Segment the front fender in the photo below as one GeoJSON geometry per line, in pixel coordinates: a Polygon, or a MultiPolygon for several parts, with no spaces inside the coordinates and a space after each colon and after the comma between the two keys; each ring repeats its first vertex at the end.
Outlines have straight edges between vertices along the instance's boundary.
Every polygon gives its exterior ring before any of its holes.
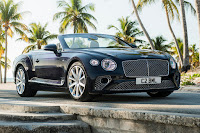
{"type": "Polygon", "coordinates": [[[123,75],[122,61],[118,59],[114,59],[110,57],[103,56],[103,57],[98,56],[98,57],[93,56],[89,55],[86,55],[82,56],[78,56],[73,59],[75,59],[80,61],[84,66],[87,72],[87,74],[91,80],[95,80],[97,76],[111,75],[114,76],[123,75]],[[101,61],[106,58],[109,59],[110,59],[114,60],[117,64],[117,69],[113,71],[107,71],[103,69],[101,65],[101,61]],[[90,60],[92,59],[96,59],[100,62],[98,66],[93,66],[90,64],[90,60]]]}

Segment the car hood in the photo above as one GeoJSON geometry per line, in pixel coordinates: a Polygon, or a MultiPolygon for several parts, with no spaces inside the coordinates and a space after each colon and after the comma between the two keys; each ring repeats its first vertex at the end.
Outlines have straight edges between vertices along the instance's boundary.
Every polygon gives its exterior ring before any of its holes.
{"type": "MultiPolygon", "coordinates": [[[[113,58],[117,58],[123,60],[140,59],[168,59],[164,52],[159,51],[155,50],[148,50],[132,48],[95,48],[91,49],[82,49],[78,50],[80,52],[86,53],[91,55],[94,56],[105,56],[113,58]]],[[[77,52],[77,48],[76,50],[77,52]]]]}

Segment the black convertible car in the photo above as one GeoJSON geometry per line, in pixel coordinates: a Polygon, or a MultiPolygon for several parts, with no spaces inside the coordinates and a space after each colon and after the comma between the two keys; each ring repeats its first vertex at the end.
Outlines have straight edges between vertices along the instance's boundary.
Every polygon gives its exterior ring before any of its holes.
{"type": "Polygon", "coordinates": [[[100,34],[67,34],[58,36],[60,43],[56,45],[52,44],[46,45],[43,50],[34,51],[21,55],[15,59],[13,74],[14,74],[17,92],[21,97],[30,97],[35,96],[38,90],[57,91],[68,91],[72,98],[81,101],[88,101],[95,95],[113,93],[142,92],[146,92],[153,97],[165,97],[171,94],[175,90],[179,89],[180,83],[180,74],[178,70],[177,65],[173,57],[166,53],[160,51],[144,50],[138,49],[135,45],[127,43],[115,36],[100,34]]]}

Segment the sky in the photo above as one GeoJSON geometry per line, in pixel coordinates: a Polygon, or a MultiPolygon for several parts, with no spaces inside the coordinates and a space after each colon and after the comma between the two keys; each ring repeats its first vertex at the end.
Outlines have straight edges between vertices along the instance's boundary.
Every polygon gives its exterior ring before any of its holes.
{"type": "MultiPolygon", "coordinates": [[[[115,35],[116,31],[112,29],[110,30],[107,29],[108,25],[112,24],[118,26],[119,24],[117,20],[122,17],[130,16],[130,20],[136,20],[135,14],[132,14],[133,9],[130,0],[82,0],[83,5],[90,3],[95,3],[95,12],[89,12],[97,18],[98,23],[96,23],[97,30],[95,31],[89,28],[89,33],[99,33],[115,35]]],[[[20,11],[29,11],[30,13],[25,15],[22,22],[27,25],[34,22],[38,23],[39,21],[43,26],[45,23],[49,23],[47,29],[52,33],[59,34],[59,21],[53,21],[53,15],[57,12],[61,11],[57,6],[57,0],[13,0],[16,2],[23,2],[21,6],[20,11]]],[[[153,38],[159,35],[163,35],[170,43],[173,40],[167,25],[166,16],[161,4],[160,0],[156,0],[160,2],[147,6],[139,14],[144,25],[147,30],[152,38],[153,38]]],[[[12,63],[14,59],[21,54],[24,48],[30,44],[20,41],[15,41],[20,36],[16,35],[12,38],[8,38],[8,57],[12,63]]],[[[199,44],[197,18],[188,11],[187,11],[186,15],[188,28],[189,44],[199,44]]],[[[172,21],[172,26],[177,37],[182,38],[183,34],[182,35],[182,30],[181,23],[177,20],[172,21]]],[[[12,69],[8,69],[8,78],[12,78],[12,69]]],[[[72,29],[68,29],[66,33],[73,33],[72,29]]],[[[195,8],[194,0],[189,0],[195,8]]],[[[58,42],[55,40],[48,43],[58,42]]],[[[143,38],[145,41],[146,39],[144,36],[143,38]]],[[[135,0],[136,3],[139,0],[135,0]]],[[[68,1],[70,0],[65,0],[68,1]]]]}

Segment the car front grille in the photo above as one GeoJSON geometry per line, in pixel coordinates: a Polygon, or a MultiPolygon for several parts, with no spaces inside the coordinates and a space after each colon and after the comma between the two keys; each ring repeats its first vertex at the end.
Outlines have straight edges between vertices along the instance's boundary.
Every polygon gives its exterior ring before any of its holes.
{"type": "Polygon", "coordinates": [[[110,89],[112,91],[125,91],[138,90],[142,90],[157,89],[166,89],[175,88],[175,87],[174,83],[170,80],[164,80],[160,83],[162,84],[142,84],[136,85],[136,82],[135,81],[125,82],[121,83],[110,89]]]}
{"type": "Polygon", "coordinates": [[[153,59],[138,59],[140,60],[135,60],[123,61],[122,64],[125,76],[128,77],[137,77],[154,76],[168,76],[169,74],[169,62],[167,60],[153,59]]]}

